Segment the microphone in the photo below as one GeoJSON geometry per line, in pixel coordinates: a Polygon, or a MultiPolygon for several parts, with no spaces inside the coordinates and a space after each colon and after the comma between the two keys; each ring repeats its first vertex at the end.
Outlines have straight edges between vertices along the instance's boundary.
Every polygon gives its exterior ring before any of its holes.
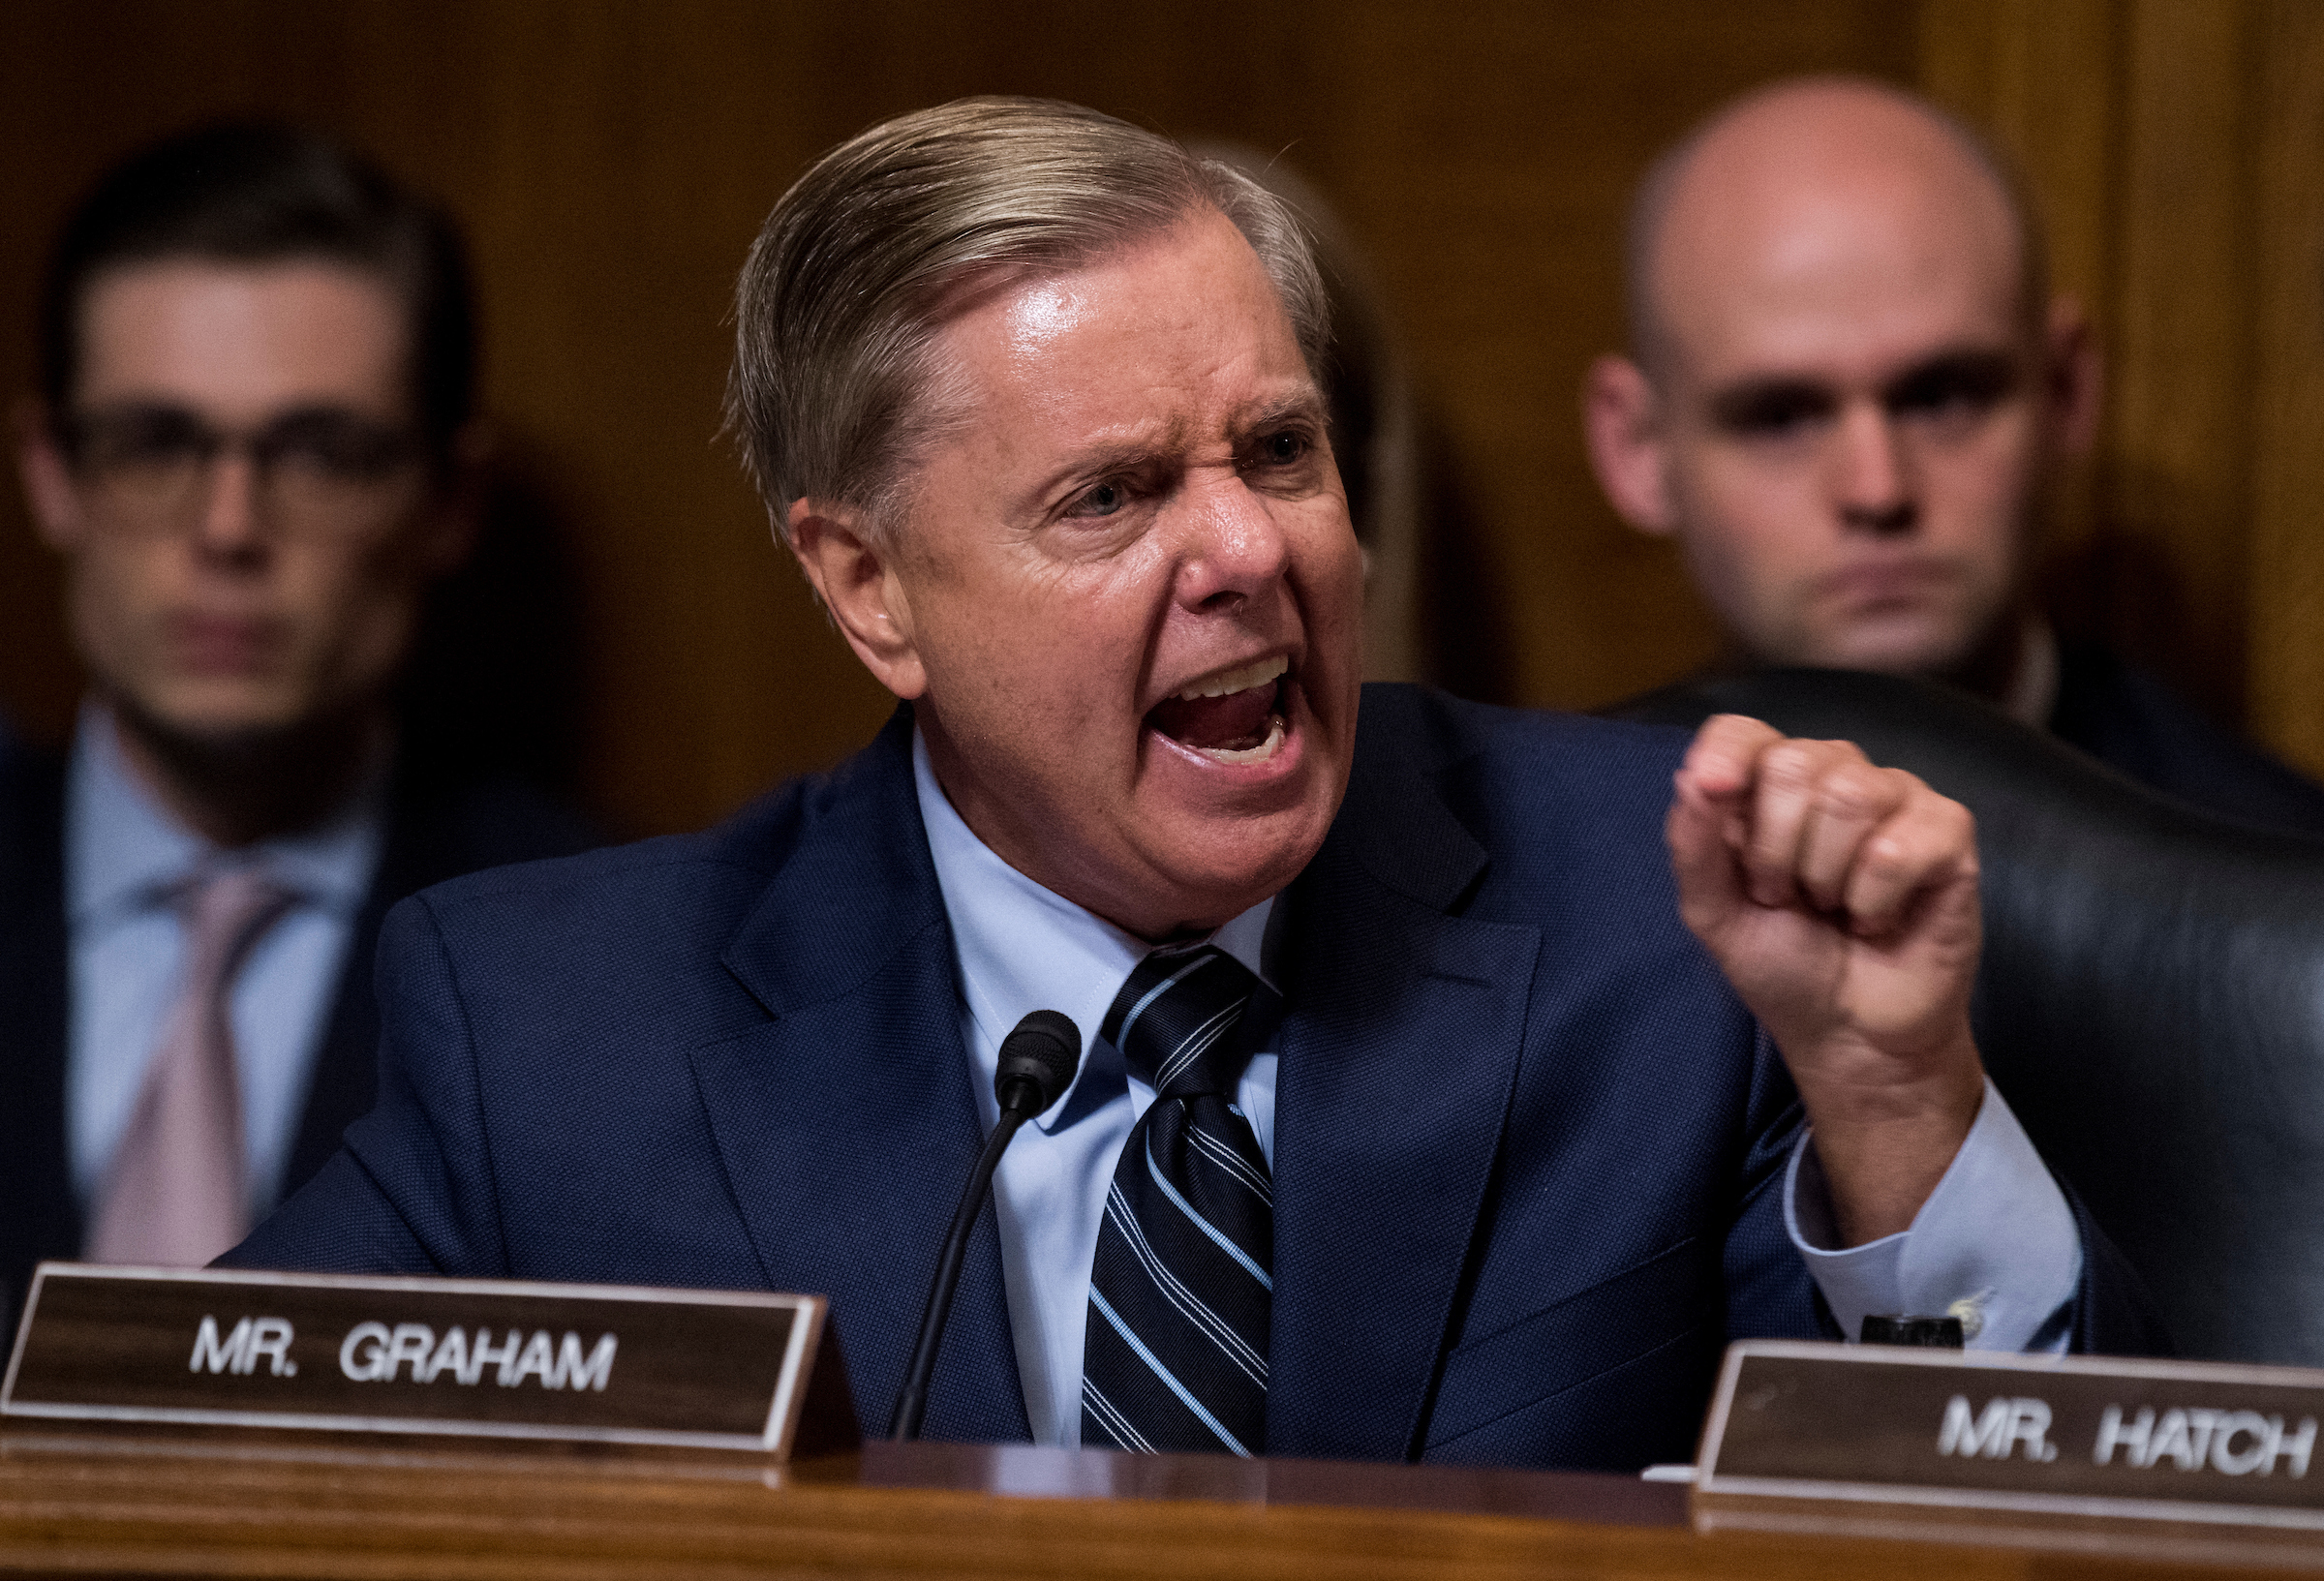
{"type": "Polygon", "coordinates": [[[1024,1121],[1048,1109],[1070,1084],[1083,1052],[1079,1029],[1069,1018],[1049,1009],[1029,1012],[1000,1044],[994,1084],[1000,1114],[968,1179],[943,1247],[915,1345],[892,1418],[890,1436],[894,1442],[914,1442],[920,1434],[932,1374],[971,1231],[989,1192],[992,1175],[1010,1140],[1024,1121]]]}

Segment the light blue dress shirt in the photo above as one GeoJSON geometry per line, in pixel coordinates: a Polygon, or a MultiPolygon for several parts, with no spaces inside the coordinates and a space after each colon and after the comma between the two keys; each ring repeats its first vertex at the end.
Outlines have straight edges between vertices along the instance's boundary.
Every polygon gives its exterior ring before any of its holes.
{"type": "MultiPolygon", "coordinates": [[[[999,1043],[1026,1013],[1043,1007],[1066,1014],[1082,1031],[1086,1056],[1067,1094],[1020,1131],[995,1171],[994,1196],[1011,1330],[1031,1430],[1038,1444],[1077,1446],[1088,1284],[1107,1193],[1120,1149],[1154,1094],[1097,1035],[1112,999],[1149,946],[1013,869],[967,829],[935,779],[924,741],[915,733],[913,759],[918,799],[955,944],[963,993],[962,1025],[984,1128],[998,1121],[994,1087],[999,1043]]],[[[1790,1163],[1786,1185],[1786,1227],[1844,1330],[1854,1335],[1865,1313],[1963,1313],[1979,1349],[2064,1348],[2062,1314],[2079,1279],[2082,1247],[2061,1191],[1991,1083],[1969,1139],[1910,1230],[1861,1247],[1834,1251],[1828,1199],[1805,1138],[1790,1163]]],[[[1228,923],[1211,939],[1275,988],[1272,897],[1228,923]]],[[[1238,1084],[1237,1098],[1271,1166],[1277,1053],[1255,1052],[1238,1084]]]]}
{"type": "Polygon", "coordinates": [[[82,708],[68,768],[65,808],[65,886],[70,958],[68,1134],[73,1180],[85,1212],[91,1206],[134,1110],[161,1028],[179,992],[185,947],[183,918],[168,897],[199,869],[258,863],[296,898],[253,945],[232,983],[229,1011],[239,1070],[252,1210],[260,1216],[272,1206],[296,1133],[355,920],[377,867],[384,831],[384,775],[375,775],[337,815],[314,830],[226,853],[183,826],[153,799],[124,759],[110,712],[92,702],[82,708]]]}

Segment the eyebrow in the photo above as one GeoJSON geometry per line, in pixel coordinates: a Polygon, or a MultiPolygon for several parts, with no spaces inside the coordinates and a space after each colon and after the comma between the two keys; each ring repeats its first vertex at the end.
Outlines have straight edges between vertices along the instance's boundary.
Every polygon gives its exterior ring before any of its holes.
{"type": "MultiPolygon", "coordinates": [[[[1044,508],[1061,488],[1076,479],[1149,472],[1175,464],[1186,447],[1186,426],[1176,420],[1159,431],[1092,443],[1058,465],[1028,491],[1025,498],[1030,508],[1044,508]]],[[[1283,395],[1259,401],[1238,412],[1232,419],[1231,433],[1238,445],[1252,435],[1293,419],[1311,422],[1321,431],[1329,431],[1328,408],[1320,390],[1311,382],[1306,382],[1283,395]]]]}
{"type": "MultiPolygon", "coordinates": [[[[2007,392],[2021,378],[2019,359],[2013,350],[1984,346],[1942,349],[1889,377],[1878,388],[1878,400],[1887,408],[1937,389],[1964,388],[1993,398],[2007,392]]],[[[1706,403],[1713,419],[1724,427],[1745,427],[1773,417],[1819,414],[1834,410],[1843,399],[1835,381],[1807,374],[1778,374],[1746,378],[1711,393],[1706,403]]]]}
{"type": "Polygon", "coordinates": [[[2018,382],[2020,376],[2019,358],[2010,351],[1989,348],[1965,348],[1941,352],[1898,374],[1881,387],[1882,402],[1892,404],[1940,388],[1965,389],[1988,398],[2003,394],[2018,382]]]}
{"type": "Polygon", "coordinates": [[[1116,474],[1149,472],[1182,448],[1183,424],[1174,422],[1157,434],[1150,432],[1134,436],[1096,441],[1068,457],[1026,491],[1025,502],[1029,508],[1043,509],[1060,490],[1081,480],[1116,474]]]}
{"type": "Polygon", "coordinates": [[[1295,419],[1312,422],[1323,428],[1329,428],[1329,407],[1320,389],[1310,382],[1281,396],[1259,404],[1238,418],[1236,426],[1239,433],[1247,435],[1295,419]]]}
{"type": "Polygon", "coordinates": [[[1833,383],[1804,376],[1774,375],[1745,379],[1711,393],[1706,404],[1714,423],[1728,429],[1746,429],[1774,418],[1825,413],[1838,406],[1840,397],[1833,383]]]}
{"type": "MultiPolygon", "coordinates": [[[[163,398],[135,397],[97,403],[69,414],[82,421],[182,421],[211,428],[223,428],[194,404],[163,398]]],[[[322,421],[353,420],[376,427],[394,427],[350,404],[325,400],[308,400],[293,403],[266,414],[258,426],[260,432],[272,431],[292,423],[305,424],[322,421]]]]}

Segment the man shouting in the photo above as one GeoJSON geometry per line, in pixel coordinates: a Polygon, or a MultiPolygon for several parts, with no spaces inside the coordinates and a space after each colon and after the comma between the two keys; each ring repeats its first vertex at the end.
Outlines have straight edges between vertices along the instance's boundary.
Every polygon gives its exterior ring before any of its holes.
{"type": "Polygon", "coordinates": [[[401,908],[383,945],[383,1100],[322,1176],[233,1255],[239,1263],[801,1290],[829,1294],[867,1418],[885,1417],[959,1182],[991,1124],[996,1045],[1027,1010],[1060,1010],[1085,1037],[1078,1079],[1006,1154],[933,1382],[930,1436],[1148,1449],[1621,1467],[1687,1453],[1727,1338],[1854,1331],[1865,1312],[1965,1310],[1986,1345],[2154,1344],[2112,1253],[2064,1199],[1982,1074],[1966,1014],[1978,947],[1974,837],[1963,809],[1854,752],[1725,717],[1698,736],[1483,708],[1358,681],[1361,573],[1315,378],[1329,342],[1321,288],[1294,219],[1261,189],[1160,137],[1069,105],[989,98],[895,119],[832,151],[780,200],[740,286],[733,416],[779,530],[854,651],[903,705],[862,754],[703,836],[463,881],[401,908]]]}

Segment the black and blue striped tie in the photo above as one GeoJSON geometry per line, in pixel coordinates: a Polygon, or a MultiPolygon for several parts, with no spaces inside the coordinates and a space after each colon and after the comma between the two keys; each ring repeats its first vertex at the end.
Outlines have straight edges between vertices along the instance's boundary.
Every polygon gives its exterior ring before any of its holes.
{"type": "Polygon", "coordinates": [[[1137,967],[1110,1009],[1101,1033],[1158,1095],[1127,1140],[1108,1196],[1091,1276],[1082,1399],[1083,1444],[1145,1452],[1209,1450],[1257,1455],[1264,1445],[1272,1256],[1271,1179],[1250,1124],[1230,1099],[1246,1052],[1233,1033],[1258,983],[1248,968],[1212,945],[1158,949],[1137,967]]]}

